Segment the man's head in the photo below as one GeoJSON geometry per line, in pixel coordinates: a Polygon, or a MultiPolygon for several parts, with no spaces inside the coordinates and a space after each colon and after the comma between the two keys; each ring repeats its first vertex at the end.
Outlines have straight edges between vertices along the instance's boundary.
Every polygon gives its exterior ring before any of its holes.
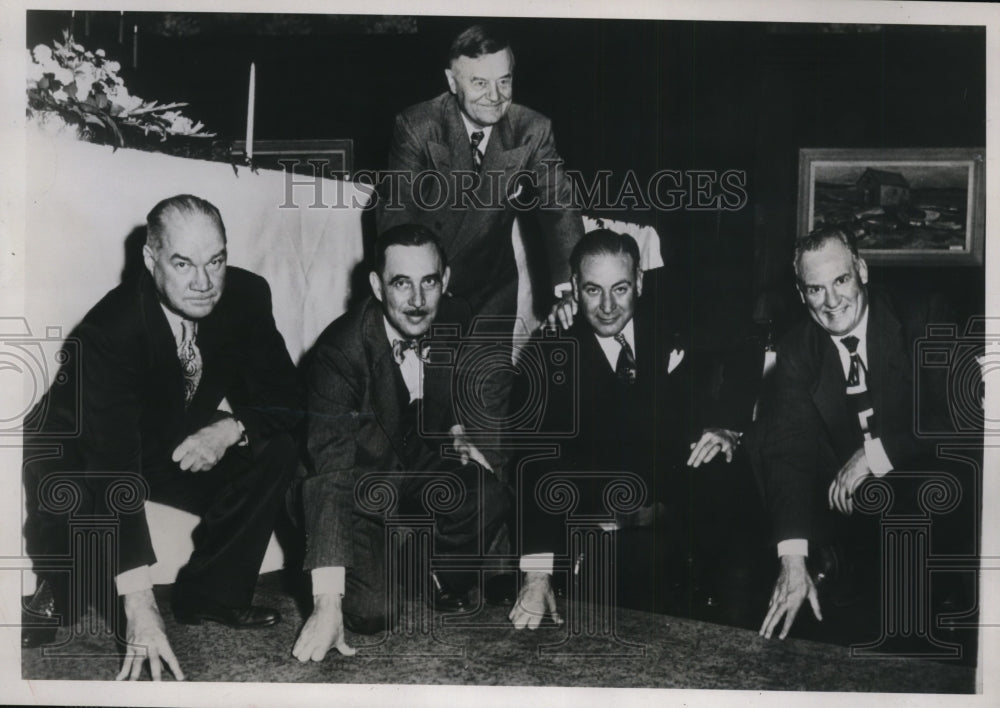
{"type": "Polygon", "coordinates": [[[449,65],[445,72],[450,91],[455,95],[462,111],[472,122],[481,127],[491,126],[499,121],[510,107],[512,95],[512,73],[514,66],[514,58],[507,39],[491,28],[483,25],[474,25],[461,32],[453,41],[449,54],[449,65]]]}
{"type": "Polygon", "coordinates": [[[794,262],[798,290],[812,317],[822,328],[832,335],[838,336],[847,334],[860,322],[866,311],[868,298],[867,292],[868,272],[866,262],[859,256],[852,234],[840,227],[825,227],[813,231],[796,243],[794,262]]]}
{"type": "Polygon", "coordinates": [[[402,224],[389,229],[379,237],[376,247],[376,269],[369,274],[370,285],[376,298],[380,301],[386,318],[404,336],[411,338],[423,336],[429,329],[436,317],[441,298],[447,287],[450,276],[445,254],[436,235],[425,227],[414,224],[402,224]]]}
{"type": "Polygon", "coordinates": [[[574,295],[587,321],[599,336],[608,337],[618,335],[633,317],[637,300],[642,290],[642,273],[639,267],[639,254],[637,244],[632,237],[605,229],[599,229],[585,234],[572,251],[570,259],[574,295]]]}
{"type": "Polygon", "coordinates": [[[159,202],[147,215],[147,234],[143,252],[145,266],[152,276],[161,302],[172,311],[188,319],[197,320],[209,314],[219,301],[224,289],[227,257],[225,229],[218,209],[209,202],[191,195],[178,195],[159,202]]]}

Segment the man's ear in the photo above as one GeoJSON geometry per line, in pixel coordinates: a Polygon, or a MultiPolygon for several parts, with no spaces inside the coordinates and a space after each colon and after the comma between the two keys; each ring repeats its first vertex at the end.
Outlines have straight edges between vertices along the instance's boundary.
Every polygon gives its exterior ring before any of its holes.
{"type": "Polygon", "coordinates": [[[457,86],[455,77],[454,72],[449,68],[445,68],[445,73],[450,92],[453,94],[457,94],[457,86]]]}
{"type": "Polygon", "coordinates": [[[144,245],[142,250],[144,265],[151,275],[153,273],[155,262],[155,255],[149,245],[144,245]]]}
{"type": "Polygon", "coordinates": [[[446,266],[442,278],[442,293],[446,293],[448,290],[448,286],[450,278],[450,267],[446,266]]]}
{"type": "Polygon", "coordinates": [[[868,270],[866,261],[862,258],[859,257],[857,260],[857,265],[856,265],[859,277],[862,284],[867,285],[868,281],[868,270]]]}
{"type": "Polygon", "coordinates": [[[800,299],[800,301],[804,304],[806,304],[806,300],[800,284],[796,283],[796,290],[799,295],[800,299]]]}
{"type": "Polygon", "coordinates": [[[574,273],[571,277],[572,293],[575,300],[580,301],[579,283],[578,276],[574,273]]]}
{"type": "Polygon", "coordinates": [[[636,269],[636,295],[640,297],[642,293],[643,275],[643,269],[636,269]]]}
{"type": "Polygon", "coordinates": [[[379,302],[383,302],[383,293],[381,280],[379,275],[375,271],[370,271],[369,276],[369,283],[375,297],[379,302]]]}

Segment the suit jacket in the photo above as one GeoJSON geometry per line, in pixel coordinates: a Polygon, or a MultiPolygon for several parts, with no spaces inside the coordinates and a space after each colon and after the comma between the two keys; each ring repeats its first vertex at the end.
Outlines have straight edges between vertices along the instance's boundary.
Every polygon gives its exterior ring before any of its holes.
{"type": "MultiPolygon", "coordinates": [[[[366,472],[405,472],[412,461],[419,429],[403,420],[410,400],[386,335],[381,304],[371,296],[327,327],[317,340],[307,377],[307,477],[302,485],[308,547],[303,567],[353,566],[352,516],[360,511],[354,503],[355,485],[366,472]]],[[[451,372],[442,367],[425,366],[422,430],[445,434],[455,421],[451,401],[451,372]]],[[[466,323],[468,310],[452,298],[442,298],[435,329],[446,323],[466,323]]]]}
{"type": "MultiPolygon", "coordinates": [[[[80,429],[80,435],[65,442],[62,456],[45,466],[45,471],[65,470],[97,473],[88,476],[98,504],[113,481],[103,473],[140,472],[151,486],[181,472],[170,456],[180,441],[217,419],[219,403],[226,397],[236,417],[244,424],[251,448],[261,440],[294,427],[303,413],[296,371],[272,316],[270,290],[264,278],[238,268],[228,266],[224,292],[214,310],[198,323],[197,342],[204,365],[197,393],[185,410],[183,375],[177,354],[177,345],[161,305],[152,279],[147,272],[116,287],[92,308],[69,338],[78,340],[79,362],[69,361],[65,370],[71,385],[53,386],[42,405],[47,417],[39,438],[60,430],[80,429]]],[[[120,518],[118,573],[155,561],[144,510],[120,518]]],[[[30,435],[25,444],[40,442],[30,435]]]]}
{"type": "MultiPolygon", "coordinates": [[[[539,435],[543,441],[558,443],[560,451],[557,459],[529,463],[522,471],[522,499],[526,515],[522,547],[524,554],[560,550],[564,534],[563,520],[537,507],[535,486],[545,472],[630,472],[639,475],[646,487],[646,505],[660,500],[669,502],[690,450],[688,444],[697,438],[712,413],[705,400],[684,330],[671,324],[665,316],[665,303],[647,290],[639,301],[634,318],[636,382],[628,385],[619,380],[581,312],[565,336],[575,343],[577,367],[575,386],[549,386],[545,412],[539,435]],[[554,431],[566,431],[575,428],[575,434],[568,437],[550,435],[554,431]]],[[[582,475],[576,477],[582,495],[576,513],[608,514],[602,503],[603,488],[611,478],[582,475]]],[[[515,406],[523,406],[524,377],[515,385],[515,406]]]]}
{"type": "MultiPolygon", "coordinates": [[[[776,541],[792,538],[814,539],[825,534],[826,488],[843,464],[858,450],[862,442],[855,422],[856,414],[846,396],[846,381],[839,355],[829,334],[809,317],[792,329],[778,345],[772,396],[764,403],[760,425],[760,480],[776,541]]],[[[933,420],[931,429],[942,430],[948,418],[944,371],[922,370],[917,392],[914,364],[916,339],[926,335],[927,324],[950,322],[948,309],[936,298],[911,299],[904,302],[874,288],[870,290],[867,337],[868,375],[867,383],[875,414],[876,433],[895,468],[921,468],[934,459],[932,442],[917,436],[917,414],[933,420]]]]}
{"type": "Polygon", "coordinates": [[[555,146],[550,121],[540,114],[515,103],[494,127],[485,152],[479,185],[463,196],[456,196],[463,183],[457,173],[464,171],[470,185],[475,175],[469,139],[456,98],[450,92],[411,107],[397,116],[389,159],[389,170],[415,175],[430,169],[446,177],[450,198],[441,201],[434,193],[442,186],[433,179],[423,179],[421,195],[415,190],[413,178],[401,181],[396,208],[386,204],[388,195],[383,193],[376,210],[379,233],[401,223],[418,222],[440,235],[452,268],[451,292],[465,299],[476,313],[513,314],[516,303],[516,268],[511,240],[512,223],[520,207],[513,206],[514,194],[523,206],[532,196],[537,197],[537,212],[545,236],[549,269],[555,285],[569,280],[568,255],[583,233],[581,214],[573,205],[573,190],[555,146]]]}

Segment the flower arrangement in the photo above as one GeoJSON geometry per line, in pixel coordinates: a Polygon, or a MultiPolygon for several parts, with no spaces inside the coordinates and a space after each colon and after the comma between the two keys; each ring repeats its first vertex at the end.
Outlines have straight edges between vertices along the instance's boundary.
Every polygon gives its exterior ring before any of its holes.
{"type": "Polygon", "coordinates": [[[155,101],[149,102],[129,93],[118,73],[122,67],[117,61],[109,60],[102,49],[91,52],[75,41],[68,31],[63,31],[63,43],[55,41],[52,48],[41,43],[28,52],[27,73],[27,117],[45,132],[61,132],[72,126],[84,140],[113,144],[116,148],[134,142],[131,136],[127,141],[125,135],[142,130],[142,136],[158,136],[161,143],[173,136],[209,138],[216,134],[206,132],[202,123],[193,121],[179,111],[186,103],[159,104],[155,101]]]}

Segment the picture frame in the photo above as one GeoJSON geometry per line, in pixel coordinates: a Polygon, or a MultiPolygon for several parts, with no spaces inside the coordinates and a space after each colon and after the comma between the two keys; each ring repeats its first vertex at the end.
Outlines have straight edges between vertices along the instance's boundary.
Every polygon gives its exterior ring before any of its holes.
{"type": "MultiPolygon", "coordinates": [[[[318,170],[320,176],[342,179],[349,179],[353,171],[353,139],[315,139],[311,140],[258,140],[253,142],[253,161],[256,166],[312,176],[318,170]]],[[[246,159],[246,141],[241,140],[232,142],[231,155],[238,163],[246,159]]]]}
{"type": "Polygon", "coordinates": [[[799,154],[798,238],[823,224],[842,224],[857,236],[860,254],[872,265],[929,265],[980,266],[984,263],[985,229],[985,189],[984,180],[985,148],[904,148],[898,149],[862,148],[801,148],[799,154]]]}

